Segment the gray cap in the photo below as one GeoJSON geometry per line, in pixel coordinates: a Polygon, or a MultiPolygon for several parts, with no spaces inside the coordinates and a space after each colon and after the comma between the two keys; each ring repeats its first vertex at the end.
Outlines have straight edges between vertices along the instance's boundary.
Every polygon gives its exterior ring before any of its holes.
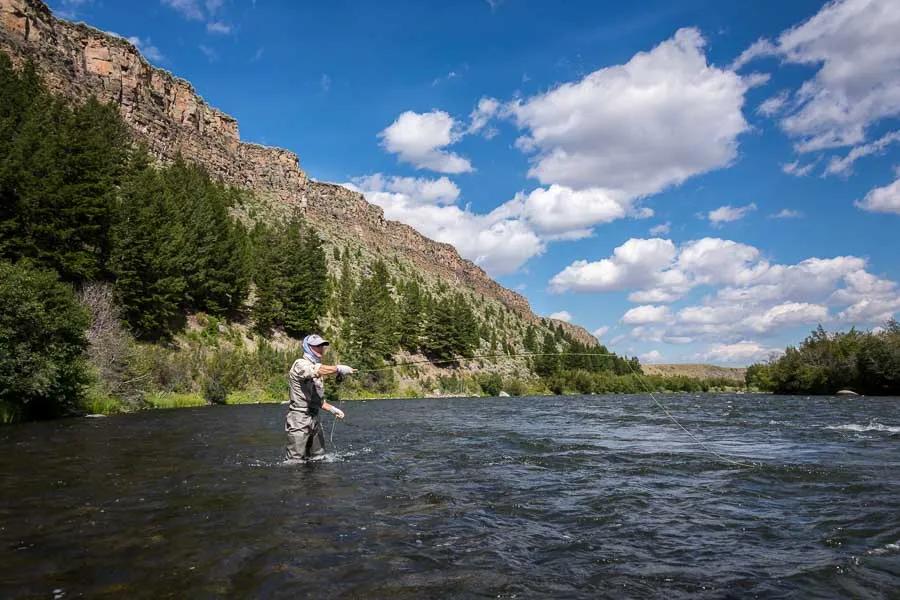
{"type": "Polygon", "coordinates": [[[330,343],[319,335],[317,334],[312,334],[308,336],[304,340],[308,345],[312,346],[329,345],[330,343]]]}

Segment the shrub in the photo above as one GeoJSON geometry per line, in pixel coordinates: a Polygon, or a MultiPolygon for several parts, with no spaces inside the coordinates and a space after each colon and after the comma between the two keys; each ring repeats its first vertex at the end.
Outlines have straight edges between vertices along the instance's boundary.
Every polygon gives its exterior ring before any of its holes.
{"type": "Polygon", "coordinates": [[[75,412],[83,394],[88,375],[84,354],[87,344],[84,332],[89,323],[88,313],[78,302],[71,287],[60,282],[55,273],[34,268],[21,262],[17,264],[0,263],[0,402],[11,419],[37,419],[57,417],[75,412]]]}

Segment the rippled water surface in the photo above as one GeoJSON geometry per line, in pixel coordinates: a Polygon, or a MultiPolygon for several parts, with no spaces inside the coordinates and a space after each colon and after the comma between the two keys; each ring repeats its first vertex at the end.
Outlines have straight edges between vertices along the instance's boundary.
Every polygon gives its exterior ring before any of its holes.
{"type": "Polygon", "coordinates": [[[313,465],[281,466],[284,407],[275,405],[177,409],[106,418],[28,424],[0,429],[0,597],[379,597],[873,598],[900,598],[900,399],[684,395],[661,397],[683,424],[725,456],[759,465],[742,469],[715,459],[674,426],[646,396],[379,401],[345,403],[347,422],[336,426],[330,461],[313,465]]]}

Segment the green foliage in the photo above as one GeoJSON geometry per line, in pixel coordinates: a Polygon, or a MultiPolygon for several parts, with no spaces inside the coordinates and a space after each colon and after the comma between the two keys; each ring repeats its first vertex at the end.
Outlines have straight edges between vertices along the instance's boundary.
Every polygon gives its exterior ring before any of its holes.
{"type": "Polygon", "coordinates": [[[756,364],[748,368],[746,379],[748,386],[783,394],[832,394],[842,389],[850,389],[858,393],[870,395],[900,395],[900,323],[891,319],[880,332],[862,332],[852,329],[848,332],[828,333],[820,326],[807,337],[798,348],[788,347],[784,355],[765,364],[756,364]]]}
{"type": "Polygon", "coordinates": [[[318,329],[319,320],[324,312],[327,295],[327,274],[325,256],[321,240],[314,231],[297,219],[284,226],[269,227],[258,225],[252,236],[254,252],[253,278],[256,285],[257,297],[252,312],[256,330],[267,335],[273,328],[282,328],[291,336],[302,337],[318,329]]]}
{"type": "Polygon", "coordinates": [[[150,166],[145,165],[133,173],[126,181],[121,192],[116,221],[113,231],[113,249],[110,265],[115,277],[115,294],[124,318],[137,338],[147,340],[167,339],[183,325],[182,307],[187,287],[183,263],[186,248],[183,223],[173,217],[176,206],[167,193],[163,175],[150,166]]]}
{"type": "Polygon", "coordinates": [[[371,274],[362,279],[354,292],[349,324],[349,352],[351,357],[360,368],[372,368],[380,366],[397,348],[399,342],[398,327],[398,308],[391,295],[390,279],[385,264],[379,261],[373,265],[371,274]]]}
{"type": "Polygon", "coordinates": [[[442,361],[459,357],[472,357],[479,343],[478,323],[472,308],[462,294],[439,299],[428,306],[422,348],[425,353],[434,359],[442,361]]]}
{"type": "Polygon", "coordinates": [[[493,397],[498,396],[503,389],[503,381],[500,375],[495,373],[482,373],[477,376],[477,380],[484,395],[493,397]]]}
{"type": "Polygon", "coordinates": [[[200,167],[187,163],[179,157],[174,164],[160,171],[163,190],[172,211],[168,218],[180,222],[180,261],[186,284],[183,302],[187,309],[218,315],[233,313],[243,304],[249,287],[250,275],[250,260],[248,239],[244,228],[229,216],[228,209],[235,204],[238,192],[212,181],[206,171],[200,167]]]}
{"type": "Polygon", "coordinates": [[[409,281],[404,288],[399,313],[399,343],[402,348],[414,352],[419,350],[423,328],[423,318],[425,310],[425,305],[419,285],[414,281],[409,281]]]}
{"type": "Polygon", "coordinates": [[[128,141],[125,128],[114,107],[101,104],[93,98],[73,108],[46,92],[29,64],[21,73],[14,72],[6,55],[0,55],[0,174],[0,256],[12,261],[28,258],[38,265],[53,269],[66,281],[79,282],[103,276],[109,252],[109,233],[114,207],[114,195],[123,174],[128,154],[128,141]]]}
{"type": "Polygon", "coordinates": [[[87,346],[84,332],[90,322],[87,311],[79,305],[70,286],[60,282],[55,273],[35,268],[23,262],[14,265],[0,261],[0,403],[17,419],[37,419],[57,417],[74,412],[81,399],[88,376],[83,354],[87,346]]]}

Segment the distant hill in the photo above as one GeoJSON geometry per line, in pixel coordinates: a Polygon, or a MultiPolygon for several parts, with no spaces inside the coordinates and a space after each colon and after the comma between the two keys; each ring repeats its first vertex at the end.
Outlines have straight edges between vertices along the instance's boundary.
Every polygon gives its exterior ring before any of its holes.
{"type": "Polygon", "coordinates": [[[725,378],[742,382],[745,380],[746,368],[736,368],[705,364],[644,364],[642,367],[645,374],[652,375],[675,376],[684,376],[698,378],[725,378]]]}

